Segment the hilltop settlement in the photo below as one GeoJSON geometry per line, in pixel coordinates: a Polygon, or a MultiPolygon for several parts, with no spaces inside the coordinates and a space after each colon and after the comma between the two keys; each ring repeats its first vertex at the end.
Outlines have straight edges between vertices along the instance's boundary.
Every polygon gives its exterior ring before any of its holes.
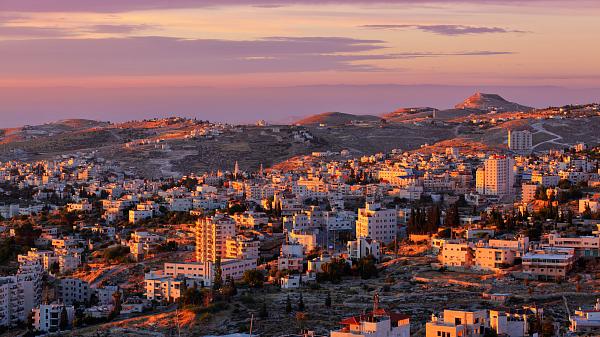
{"type": "Polygon", "coordinates": [[[74,120],[0,131],[0,330],[7,336],[332,336],[455,337],[600,336],[600,140],[596,128],[600,111],[597,104],[534,109],[503,100],[499,95],[477,94],[452,109],[406,108],[377,117],[332,113],[313,116],[291,125],[272,125],[262,120],[253,125],[233,125],[181,118],[171,118],[115,123],[74,120]]]}

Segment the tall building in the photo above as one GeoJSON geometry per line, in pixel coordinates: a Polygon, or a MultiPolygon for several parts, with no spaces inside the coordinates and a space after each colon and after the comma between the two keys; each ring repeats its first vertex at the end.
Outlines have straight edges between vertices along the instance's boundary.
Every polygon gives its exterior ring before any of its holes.
{"type": "Polygon", "coordinates": [[[358,209],[358,218],[356,222],[356,238],[368,238],[388,244],[396,239],[397,231],[397,213],[395,209],[385,209],[378,203],[366,203],[365,208],[358,209]]]}
{"type": "Polygon", "coordinates": [[[215,216],[202,218],[197,221],[196,228],[196,261],[201,262],[205,262],[209,261],[214,262],[218,259],[225,258],[227,247],[226,242],[228,238],[236,237],[236,225],[234,220],[227,215],[223,214],[216,214],[215,216]]]}
{"type": "Polygon", "coordinates": [[[253,238],[249,238],[242,235],[236,235],[236,224],[234,219],[225,214],[217,214],[214,216],[198,220],[196,227],[196,260],[199,262],[215,262],[219,259],[244,259],[257,260],[259,256],[259,242],[253,238]]]}
{"type": "Polygon", "coordinates": [[[514,130],[508,130],[508,146],[510,150],[517,151],[530,151],[532,148],[532,133],[527,130],[518,131],[514,130]]]}
{"type": "Polygon", "coordinates": [[[479,168],[476,173],[476,186],[477,192],[481,194],[499,196],[511,195],[515,192],[513,186],[515,182],[514,166],[515,164],[514,159],[510,157],[497,155],[490,156],[485,162],[483,167],[479,168]]]}

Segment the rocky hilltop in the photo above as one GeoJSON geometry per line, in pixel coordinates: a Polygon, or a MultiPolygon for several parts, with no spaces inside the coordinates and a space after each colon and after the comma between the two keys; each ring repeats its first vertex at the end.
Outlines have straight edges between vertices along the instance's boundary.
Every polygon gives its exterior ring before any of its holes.
{"type": "Polygon", "coordinates": [[[497,94],[490,94],[477,92],[460,103],[455,105],[455,109],[466,109],[479,110],[488,112],[492,111],[501,112],[512,112],[521,111],[525,112],[533,110],[533,108],[516,103],[505,100],[504,98],[497,94]]]}

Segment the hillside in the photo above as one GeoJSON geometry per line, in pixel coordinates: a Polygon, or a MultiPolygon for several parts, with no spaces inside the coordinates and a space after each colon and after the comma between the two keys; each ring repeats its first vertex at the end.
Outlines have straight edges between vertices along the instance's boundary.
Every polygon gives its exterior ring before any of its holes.
{"type": "Polygon", "coordinates": [[[480,110],[484,112],[489,112],[493,111],[498,112],[503,112],[530,111],[534,109],[517,103],[508,101],[499,95],[495,94],[490,94],[477,92],[460,103],[455,105],[455,109],[467,109],[480,110]]]}
{"type": "Polygon", "coordinates": [[[534,151],[567,147],[583,140],[591,146],[600,143],[600,104],[577,105],[534,110],[529,112],[500,112],[492,113],[470,108],[438,111],[426,108],[406,108],[378,117],[336,113],[328,113],[313,116],[298,122],[307,125],[284,125],[264,126],[219,124],[177,117],[114,123],[79,120],[72,120],[0,130],[0,161],[16,160],[35,161],[80,153],[111,159],[126,171],[145,177],[157,177],[180,176],[187,173],[232,169],[236,160],[243,170],[256,170],[261,164],[266,168],[319,151],[334,151],[349,150],[352,155],[362,155],[399,149],[404,151],[434,149],[443,149],[447,146],[457,146],[466,151],[491,149],[506,150],[507,129],[527,129],[533,132],[534,151]],[[333,127],[319,127],[321,122],[333,127]],[[370,123],[349,123],[356,120],[370,123]],[[388,123],[379,123],[382,119],[388,123]]]}
{"type": "Polygon", "coordinates": [[[371,115],[357,115],[339,112],[328,112],[310,116],[297,121],[293,124],[298,125],[303,125],[303,126],[324,124],[332,126],[338,125],[344,125],[349,124],[353,121],[368,122],[376,122],[382,120],[379,117],[371,115]]]}
{"type": "Polygon", "coordinates": [[[382,118],[389,122],[400,122],[408,120],[413,120],[425,118],[431,118],[438,110],[434,108],[428,107],[412,107],[410,108],[401,108],[389,113],[382,114],[381,117],[382,118]]]}

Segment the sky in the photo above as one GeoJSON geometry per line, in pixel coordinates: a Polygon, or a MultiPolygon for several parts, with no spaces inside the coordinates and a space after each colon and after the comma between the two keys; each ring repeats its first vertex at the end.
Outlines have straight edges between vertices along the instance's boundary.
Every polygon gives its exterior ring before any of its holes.
{"type": "Polygon", "coordinates": [[[119,121],[175,115],[230,122],[243,123],[264,119],[275,122],[288,122],[305,115],[330,111],[339,111],[361,114],[379,114],[410,106],[451,107],[476,91],[497,93],[510,100],[535,107],[600,101],[600,45],[597,41],[600,30],[600,2],[588,0],[511,0],[507,1],[493,0],[217,0],[0,0],[0,128],[72,118],[119,121]]]}

